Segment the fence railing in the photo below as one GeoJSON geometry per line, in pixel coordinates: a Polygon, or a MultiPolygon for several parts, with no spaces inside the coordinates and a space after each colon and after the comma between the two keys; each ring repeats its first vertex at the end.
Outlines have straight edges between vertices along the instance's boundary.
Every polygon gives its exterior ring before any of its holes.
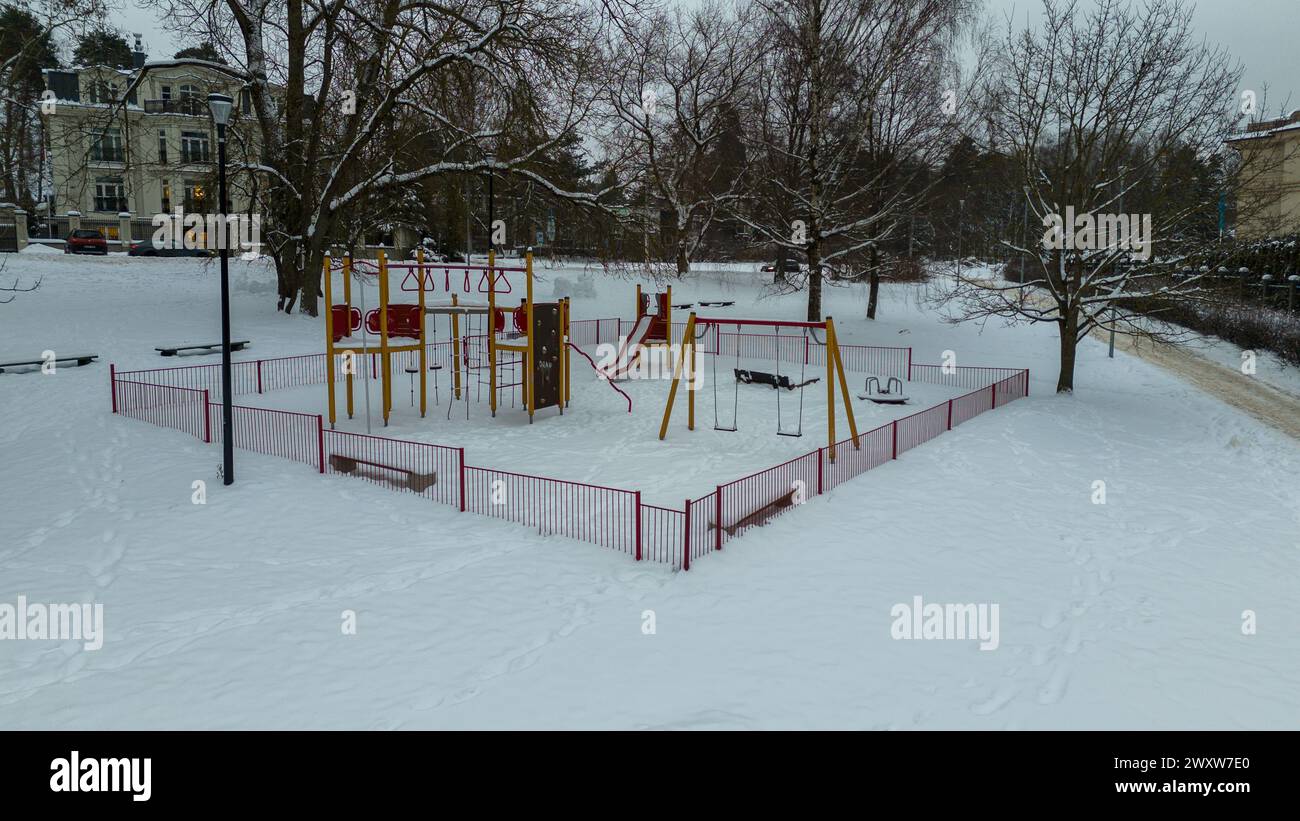
{"type": "MultiPolygon", "coordinates": [[[[684,500],[682,510],[642,503],[642,492],[468,465],[462,448],[328,430],[321,415],[234,405],[234,447],[306,464],[321,472],[360,478],[470,512],[536,528],[541,534],[564,536],[622,552],[636,559],[664,563],[683,569],[747,531],[793,509],[809,497],[831,491],[844,482],[889,461],[984,412],[1028,395],[1028,370],[911,364],[911,349],[841,346],[841,356],[860,356],[863,367],[883,375],[893,370],[912,375],[913,381],[975,389],[837,444],[833,459],[825,446],[768,469],[720,485],[702,497],[684,500]]],[[[205,442],[221,442],[220,364],[208,364],[121,372],[110,366],[113,412],[188,433],[205,442]]],[[[235,363],[232,382],[236,395],[323,383],[328,378],[327,355],[314,354],[235,363]]],[[[768,349],[809,356],[824,365],[824,349],[795,337],[749,341],[750,334],[721,334],[713,341],[719,352],[768,349]]],[[[570,326],[588,344],[616,340],[624,324],[618,320],[578,320],[570,326]]],[[[451,341],[429,343],[429,362],[442,362],[451,358],[451,341]]]]}

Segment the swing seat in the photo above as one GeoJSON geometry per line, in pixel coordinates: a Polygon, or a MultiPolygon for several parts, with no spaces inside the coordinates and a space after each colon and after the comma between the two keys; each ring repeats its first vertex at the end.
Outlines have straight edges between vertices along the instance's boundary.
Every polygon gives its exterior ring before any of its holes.
{"type": "Polygon", "coordinates": [[[798,383],[793,383],[789,376],[783,374],[779,375],[754,370],[734,369],[736,381],[746,384],[765,384],[770,385],[775,389],[783,388],[791,391],[818,382],[820,378],[814,378],[798,383]]]}

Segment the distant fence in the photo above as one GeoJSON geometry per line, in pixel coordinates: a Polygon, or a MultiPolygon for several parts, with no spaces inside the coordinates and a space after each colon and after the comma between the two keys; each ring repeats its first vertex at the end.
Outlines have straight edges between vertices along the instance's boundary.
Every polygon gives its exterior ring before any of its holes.
{"type": "MultiPolygon", "coordinates": [[[[691,563],[807,500],[887,462],[984,412],[1028,395],[1028,371],[1020,369],[911,364],[911,349],[841,346],[842,357],[859,357],[860,367],[884,375],[910,376],[913,381],[974,390],[840,442],[724,484],[702,497],[683,500],[681,509],[644,503],[641,492],[466,464],[464,448],[328,430],[321,415],[234,405],[233,436],[235,447],[306,464],[321,473],[343,474],[411,493],[460,510],[533,527],[541,534],[567,537],[623,552],[638,561],[653,561],[688,570],[691,563]]],[[[113,412],[187,433],[206,443],[222,441],[219,363],[121,372],[109,366],[113,412]]],[[[236,395],[324,383],[329,376],[325,353],[233,363],[232,386],[236,395]]],[[[763,334],[720,334],[713,341],[718,356],[735,356],[737,351],[776,351],[807,356],[810,364],[824,364],[824,349],[795,336],[750,340],[763,334]]],[[[575,344],[615,343],[627,323],[617,318],[571,322],[575,344]]],[[[449,361],[451,341],[429,344],[430,361],[449,361]]]]}

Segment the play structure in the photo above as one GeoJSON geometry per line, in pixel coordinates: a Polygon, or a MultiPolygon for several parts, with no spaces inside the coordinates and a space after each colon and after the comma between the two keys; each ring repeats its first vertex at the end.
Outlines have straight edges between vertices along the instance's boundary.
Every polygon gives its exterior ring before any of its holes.
{"type": "MultiPolygon", "coordinates": [[[[809,339],[825,346],[828,426],[828,457],[834,462],[836,438],[836,390],[838,386],[855,449],[860,447],[859,436],[836,337],[833,319],[829,317],[823,322],[782,321],[699,317],[692,312],[689,316],[682,339],[682,350],[675,367],[659,432],[660,441],[665,439],[682,377],[693,383],[697,343],[708,333],[718,334],[723,326],[761,326],[775,329],[774,350],[777,372],[773,374],[739,368],[740,346],[736,343],[736,360],[732,415],[729,425],[719,418],[717,364],[724,355],[717,344],[713,355],[714,429],[736,432],[740,385],[758,382],[774,386],[777,399],[777,434],[785,436],[802,436],[803,391],[807,385],[816,383],[820,378],[806,378],[809,339]],[[798,382],[780,372],[784,329],[794,329],[803,335],[798,382]],[[787,423],[782,412],[781,393],[799,390],[798,417],[794,424],[787,423]],[[824,343],[815,339],[818,329],[824,334],[824,343]]],[[[695,390],[688,388],[688,430],[695,429],[695,390]]],[[[784,339],[798,338],[785,335],[784,339]]]]}
{"type": "Polygon", "coordinates": [[[486,386],[491,413],[495,418],[503,391],[517,387],[531,424],[536,411],[555,406],[561,415],[569,399],[568,300],[537,304],[533,298],[533,261],[530,249],[522,266],[497,266],[494,252],[489,254],[488,265],[425,263],[422,251],[413,263],[390,264],[382,251],[374,262],[345,258],[336,265],[326,258],[324,277],[326,311],[326,351],[331,370],[327,382],[330,428],[336,426],[336,366],[342,360],[348,418],[355,414],[354,379],[378,371],[383,419],[387,426],[393,406],[394,356],[405,356],[411,380],[412,406],[418,393],[421,418],[427,413],[427,376],[448,369],[451,374],[451,401],[465,400],[467,416],[471,379],[478,381],[477,400],[486,386]],[[525,283],[524,296],[511,313],[507,330],[506,309],[497,305],[497,295],[512,293],[509,274],[523,274],[525,283]],[[438,347],[437,318],[447,318],[450,353],[447,362],[428,363],[429,346],[438,347]],[[390,273],[406,270],[401,290],[416,292],[415,303],[390,302],[390,273]],[[378,306],[367,311],[364,286],[373,278],[377,280],[378,306]],[[336,270],[342,273],[343,301],[335,304],[332,279],[336,270]],[[444,302],[430,302],[425,294],[438,291],[439,282],[449,298],[444,302]],[[461,300],[462,294],[485,293],[486,303],[461,300]],[[353,279],[357,279],[360,307],[353,307],[353,279]],[[371,364],[364,371],[358,371],[359,359],[369,359],[371,364]],[[351,342],[359,333],[360,344],[351,342]]]}
{"type": "Polygon", "coordinates": [[[901,405],[907,403],[908,397],[903,394],[903,383],[898,377],[889,377],[885,388],[881,389],[879,377],[871,376],[866,379],[863,393],[858,394],[858,398],[868,400],[878,404],[886,404],[901,405]]]}

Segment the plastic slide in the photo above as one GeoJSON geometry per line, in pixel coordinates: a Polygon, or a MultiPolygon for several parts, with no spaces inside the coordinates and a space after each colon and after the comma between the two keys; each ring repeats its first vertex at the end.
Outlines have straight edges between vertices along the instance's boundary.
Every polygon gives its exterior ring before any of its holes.
{"type": "Polygon", "coordinates": [[[641,317],[628,335],[622,340],[613,364],[610,370],[601,372],[606,378],[612,381],[626,378],[636,358],[633,354],[637,345],[643,344],[650,332],[655,316],[647,314],[641,317]]]}

